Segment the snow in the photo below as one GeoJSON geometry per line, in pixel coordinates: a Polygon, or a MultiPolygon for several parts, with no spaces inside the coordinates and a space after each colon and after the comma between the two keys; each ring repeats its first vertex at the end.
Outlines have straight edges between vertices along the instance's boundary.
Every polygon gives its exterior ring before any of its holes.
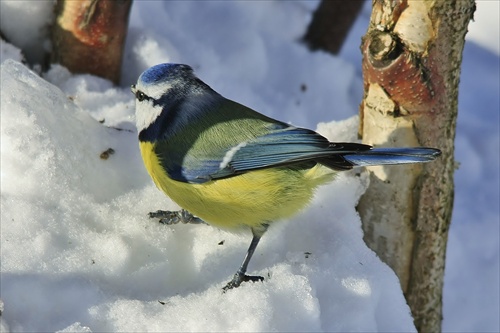
{"type": "MultiPolygon", "coordinates": [[[[360,221],[354,207],[367,185],[367,175],[361,170],[340,174],[334,183],[320,188],[312,205],[290,221],[273,224],[259,246],[250,264],[250,273],[265,276],[264,283],[247,284],[223,294],[220,290],[236,271],[249,244],[251,234],[234,234],[205,225],[161,225],[147,218],[148,211],[179,208],[155,187],[143,167],[138,147],[133,96],[129,87],[144,69],[161,62],[181,62],[194,66],[196,74],[220,93],[277,119],[316,129],[334,141],[356,141],[357,107],[362,93],[358,44],[369,16],[369,5],[364,8],[339,58],[320,52],[310,53],[299,41],[318,2],[176,2],[138,1],[133,4],[123,68],[122,87],[115,87],[108,81],[89,75],[73,75],[60,65],[39,76],[20,63],[22,57],[18,49],[1,41],[1,94],[1,331],[97,332],[104,331],[415,331],[411,316],[394,273],[364,245],[360,221]],[[104,159],[99,156],[110,148],[115,152],[104,159]]],[[[461,164],[456,173],[456,195],[446,263],[443,330],[448,331],[499,331],[499,320],[499,108],[499,54],[485,50],[478,34],[493,46],[495,36],[489,23],[480,23],[466,44],[461,81],[455,157],[461,164]]],[[[26,2],[2,2],[2,31],[17,31],[25,40],[17,45],[42,45],[38,34],[28,33],[50,19],[51,12],[40,4],[38,19],[22,26],[13,19],[21,12],[32,13],[26,2]],[[6,8],[18,12],[4,17],[6,8]]],[[[482,11],[481,20],[499,22],[497,13],[482,11]]],[[[485,2],[478,1],[478,12],[485,2]]]]}
{"type": "Polygon", "coordinates": [[[0,3],[0,29],[9,41],[22,49],[28,50],[25,55],[30,62],[41,62],[45,54],[50,48],[50,42],[48,41],[49,31],[49,25],[52,23],[53,9],[51,5],[54,1],[46,0],[39,0],[35,1],[27,0],[2,0],[0,3]]]}

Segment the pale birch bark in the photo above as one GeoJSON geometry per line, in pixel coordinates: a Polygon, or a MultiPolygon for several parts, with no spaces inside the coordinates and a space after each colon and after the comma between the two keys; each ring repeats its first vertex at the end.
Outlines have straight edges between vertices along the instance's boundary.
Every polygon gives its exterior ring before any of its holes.
{"type": "Polygon", "coordinates": [[[442,156],[436,161],[423,165],[374,167],[370,169],[370,187],[360,201],[358,209],[362,218],[366,242],[398,275],[404,293],[411,309],[417,329],[421,332],[440,332],[442,316],[442,291],[448,228],[450,224],[453,201],[454,145],[458,97],[458,86],[462,53],[467,26],[473,15],[475,4],[473,0],[452,1],[448,0],[404,0],[386,1],[374,0],[370,25],[362,43],[365,97],[360,107],[360,134],[364,142],[376,146],[427,146],[442,149],[442,156]]]}

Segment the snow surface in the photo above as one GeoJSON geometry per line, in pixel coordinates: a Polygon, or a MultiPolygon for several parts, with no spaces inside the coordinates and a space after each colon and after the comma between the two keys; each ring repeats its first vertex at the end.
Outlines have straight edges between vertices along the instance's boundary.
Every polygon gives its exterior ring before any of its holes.
{"type": "Polygon", "coordinates": [[[0,3],[0,29],[9,41],[22,49],[27,50],[25,53],[27,59],[31,62],[42,62],[45,54],[50,48],[50,43],[48,39],[49,31],[49,25],[52,23],[53,9],[51,5],[54,1],[42,0],[33,1],[31,0],[2,0],[0,3]]]}
{"type": "MultiPolygon", "coordinates": [[[[264,237],[249,267],[251,272],[267,277],[264,283],[246,284],[223,295],[220,288],[230,279],[240,263],[251,239],[249,234],[233,234],[207,226],[186,225],[164,226],[146,218],[148,211],[178,208],[156,188],[144,170],[138,149],[133,97],[128,87],[145,68],[161,62],[181,62],[191,64],[202,79],[224,95],[286,122],[317,129],[332,140],[356,140],[357,120],[355,116],[362,91],[358,45],[370,13],[367,5],[352,30],[339,58],[320,52],[311,53],[299,42],[318,2],[176,2],[138,1],[133,4],[123,70],[123,87],[114,87],[108,81],[88,75],[73,75],[61,66],[54,66],[40,77],[18,62],[22,58],[17,48],[1,42],[1,297],[1,331],[63,331],[67,332],[136,331],[415,331],[412,320],[395,274],[364,245],[360,221],[354,207],[368,183],[363,170],[340,174],[335,182],[320,189],[312,205],[287,223],[275,223],[264,237]],[[99,156],[110,147],[115,151],[104,160],[99,156]]],[[[499,331],[499,100],[499,56],[468,42],[464,52],[455,156],[461,164],[456,173],[456,191],[453,221],[450,231],[444,294],[444,331],[499,331]]],[[[27,31],[49,19],[50,11],[42,7],[35,23],[28,24],[4,15],[4,8],[29,12],[27,1],[14,6],[2,0],[2,30],[27,31]]],[[[481,35],[493,37],[488,24],[480,24],[481,35]]],[[[31,45],[39,43],[21,34],[31,45]]],[[[480,16],[495,19],[494,12],[480,16]]]]}

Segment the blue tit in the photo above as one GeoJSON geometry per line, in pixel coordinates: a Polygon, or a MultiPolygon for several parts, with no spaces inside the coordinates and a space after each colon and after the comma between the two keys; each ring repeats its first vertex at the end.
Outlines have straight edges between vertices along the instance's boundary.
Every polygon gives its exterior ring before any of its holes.
{"type": "Polygon", "coordinates": [[[132,89],[136,99],[136,120],[141,154],[146,168],[157,187],[184,209],[180,212],[155,212],[151,216],[164,217],[171,222],[197,222],[201,220],[211,225],[225,229],[240,229],[248,228],[252,231],[253,239],[241,266],[224,290],[237,287],[244,281],[261,281],[263,277],[246,275],[248,264],[262,236],[272,222],[289,218],[305,207],[311,200],[318,186],[332,181],[336,172],[362,166],[430,162],[440,155],[440,150],[431,148],[373,148],[367,145],[355,143],[333,143],[314,131],[298,127],[270,118],[236,102],[223,97],[194,75],[192,68],[188,65],[167,63],[154,66],[143,72],[132,89]]]}

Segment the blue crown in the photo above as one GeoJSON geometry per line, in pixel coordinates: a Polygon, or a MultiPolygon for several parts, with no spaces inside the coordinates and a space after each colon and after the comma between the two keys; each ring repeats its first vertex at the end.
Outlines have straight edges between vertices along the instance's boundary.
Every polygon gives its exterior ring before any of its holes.
{"type": "Polygon", "coordinates": [[[164,81],[168,81],[172,79],[178,79],[179,77],[192,76],[193,69],[189,66],[184,64],[164,63],[153,66],[148,69],[140,76],[140,80],[145,84],[153,84],[164,81]]]}

